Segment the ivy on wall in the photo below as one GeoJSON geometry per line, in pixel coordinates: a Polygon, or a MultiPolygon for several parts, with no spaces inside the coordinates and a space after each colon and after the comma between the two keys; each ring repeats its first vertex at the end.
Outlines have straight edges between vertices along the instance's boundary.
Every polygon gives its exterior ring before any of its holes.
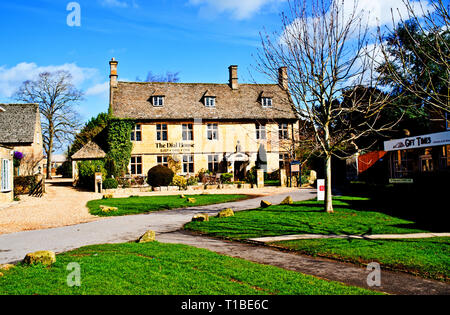
{"type": "Polygon", "coordinates": [[[105,161],[105,167],[108,172],[108,176],[114,176],[115,178],[124,176],[127,170],[131,157],[132,148],[131,135],[132,129],[134,128],[135,122],[131,120],[126,119],[110,118],[107,128],[107,141],[108,149],[105,161]]]}

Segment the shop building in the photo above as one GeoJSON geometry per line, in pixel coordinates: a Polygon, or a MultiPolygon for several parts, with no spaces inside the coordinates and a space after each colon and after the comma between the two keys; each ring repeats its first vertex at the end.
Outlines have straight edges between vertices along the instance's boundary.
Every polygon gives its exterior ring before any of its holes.
{"type": "Polygon", "coordinates": [[[450,131],[435,133],[387,141],[384,144],[385,151],[388,152],[390,179],[413,178],[416,174],[423,173],[427,173],[450,170],[450,131]]]}

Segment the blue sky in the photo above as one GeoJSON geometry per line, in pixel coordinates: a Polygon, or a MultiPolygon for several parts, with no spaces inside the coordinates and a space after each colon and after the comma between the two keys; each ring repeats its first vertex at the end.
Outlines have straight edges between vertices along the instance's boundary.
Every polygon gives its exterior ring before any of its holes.
{"type": "MultiPolygon", "coordinates": [[[[256,64],[255,55],[260,44],[259,33],[265,28],[270,32],[274,30],[281,31],[280,13],[287,7],[287,0],[77,0],[81,8],[81,27],[71,27],[67,26],[67,17],[70,12],[66,10],[69,0],[16,0],[0,2],[0,102],[12,102],[11,96],[24,80],[35,78],[40,72],[64,69],[72,73],[75,85],[86,93],[84,101],[77,108],[85,121],[102,111],[107,111],[108,101],[109,60],[114,56],[119,62],[119,80],[134,81],[136,77],[145,78],[148,71],[158,74],[168,71],[180,73],[181,82],[201,82],[224,83],[228,81],[228,65],[239,64],[239,78],[241,82],[252,82],[250,71],[257,82],[266,83],[267,79],[262,75],[255,72],[252,66],[256,64]]],[[[370,17],[382,23],[391,21],[390,8],[402,5],[402,0],[360,0],[361,7],[370,10],[370,17]]]]}
{"type": "MultiPolygon", "coordinates": [[[[102,111],[106,111],[108,104],[107,84],[109,72],[108,61],[114,56],[119,62],[119,80],[134,80],[138,77],[145,78],[148,71],[155,73],[178,72],[182,82],[210,82],[225,83],[228,79],[228,65],[239,64],[240,81],[250,82],[251,65],[255,63],[254,55],[259,45],[259,32],[265,27],[269,29],[279,28],[279,14],[287,2],[278,0],[211,1],[207,0],[79,0],[81,11],[81,27],[71,27],[67,26],[67,5],[70,1],[54,0],[16,0],[0,2],[0,27],[2,35],[0,41],[0,102],[11,102],[10,96],[20,83],[45,70],[65,69],[72,72],[75,84],[86,93],[85,100],[79,105],[79,110],[85,120],[102,111]]],[[[264,77],[254,73],[258,81],[265,81],[264,77]]]]}

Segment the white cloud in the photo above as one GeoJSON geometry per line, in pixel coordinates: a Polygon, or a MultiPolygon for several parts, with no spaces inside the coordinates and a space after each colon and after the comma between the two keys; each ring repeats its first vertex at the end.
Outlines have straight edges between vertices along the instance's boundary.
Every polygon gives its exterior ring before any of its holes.
{"type": "MultiPolygon", "coordinates": [[[[361,11],[363,15],[366,19],[369,27],[374,27],[389,24],[392,22],[392,18],[394,15],[394,19],[398,24],[400,18],[407,19],[408,12],[403,0],[346,0],[343,4],[344,12],[346,12],[348,17],[352,12],[356,2],[356,6],[357,12],[361,11]]],[[[427,1],[422,1],[422,8],[420,2],[416,1],[411,1],[412,8],[417,15],[420,16],[428,10],[431,12],[433,11],[432,5],[427,1]]]]}
{"type": "Polygon", "coordinates": [[[22,62],[12,67],[0,66],[0,97],[5,97],[10,98],[17,90],[24,81],[36,79],[41,72],[53,72],[62,70],[70,72],[72,76],[72,83],[78,87],[98,75],[98,70],[91,68],[82,68],[73,63],[60,65],[39,66],[35,63],[22,62]]]}
{"type": "MultiPolygon", "coordinates": [[[[381,27],[386,26],[392,29],[392,21],[396,24],[403,20],[408,20],[408,10],[402,0],[334,0],[336,5],[340,11],[339,17],[342,17],[341,24],[347,23],[354,14],[361,19],[361,25],[369,27],[369,34],[376,35],[375,28],[379,26],[381,27]]],[[[290,39],[292,39],[292,43],[296,43],[296,37],[304,32],[302,26],[305,23],[299,18],[295,18],[290,25],[287,25],[283,33],[280,37],[280,44],[286,43],[290,39]]],[[[417,17],[421,18],[426,11],[433,12],[433,7],[428,0],[422,0],[421,2],[415,1],[410,2],[412,8],[417,17]]],[[[314,32],[314,26],[321,21],[319,16],[307,17],[307,33],[313,36],[314,32]]],[[[358,23],[355,23],[351,29],[349,34],[358,35],[358,23]]],[[[330,11],[325,14],[325,20],[330,20],[330,11]]]]}
{"type": "Polygon", "coordinates": [[[130,7],[137,8],[139,7],[135,0],[128,1],[122,0],[100,0],[101,5],[107,7],[111,7],[126,8],[130,7]]]}
{"type": "Polygon", "coordinates": [[[189,4],[202,6],[204,10],[215,13],[231,12],[233,17],[240,20],[249,18],[260,11],[264,7],[284,2],[287,0],[228,0],[224,1],[220,0],[189,0],[189,4]]]}
{"type": "Polygon", "coordinates": [[[86,90],[85,96],[95,96],[99,95],[102,96],[107,97],[109,92],[109,81],[103,83],[97,84],[86,90]]]}

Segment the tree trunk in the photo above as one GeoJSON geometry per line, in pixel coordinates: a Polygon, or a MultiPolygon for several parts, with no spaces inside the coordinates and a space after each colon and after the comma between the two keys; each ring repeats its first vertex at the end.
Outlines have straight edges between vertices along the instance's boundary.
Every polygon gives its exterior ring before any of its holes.
{"type": "Polygon", "coordinates": [[[48,179],[52,179],[51,166],[52,155],[53,141],[53,137],[51,134],[49,137],[49,142],[47,155],[46,172],[46,178],[48,179]]]}
{"type": "Polygon", "coordinates": [[[327,155],[326,157],[325,164],[325,209],[327,213],[334,213],[332,199],[332,188],[331,179],[332,175],[331,162],[331,155],[327,155]]]}

